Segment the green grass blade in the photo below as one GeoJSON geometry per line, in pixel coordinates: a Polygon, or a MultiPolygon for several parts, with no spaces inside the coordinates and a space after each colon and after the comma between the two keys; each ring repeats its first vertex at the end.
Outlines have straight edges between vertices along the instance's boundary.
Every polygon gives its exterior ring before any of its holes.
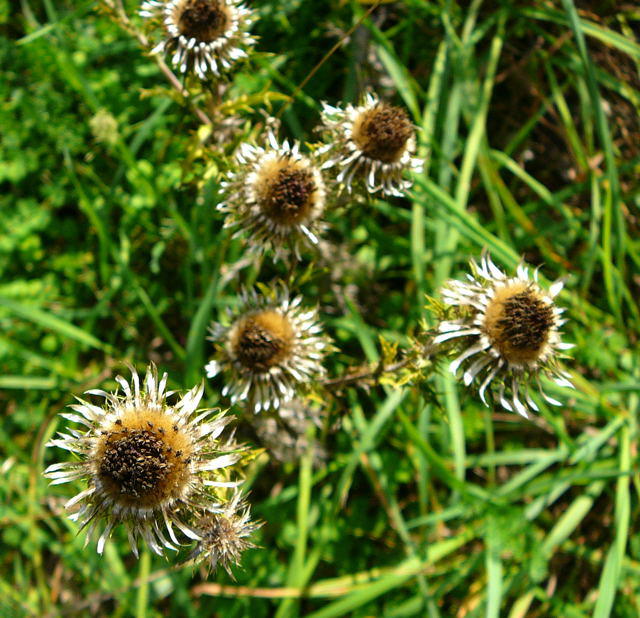
{"type": "Polygon", "coordinates": [[[87,346],[107,352],[110,352],[110,347],[106,344],[98,340],[96,337],[71,323],[38,308],[25,305],[4,297],[0,297],[0,306],[22,319],[37,325],[46,330],[50,330],[57,333],[62,337],[66,339],[70,339],[87,346]]]}

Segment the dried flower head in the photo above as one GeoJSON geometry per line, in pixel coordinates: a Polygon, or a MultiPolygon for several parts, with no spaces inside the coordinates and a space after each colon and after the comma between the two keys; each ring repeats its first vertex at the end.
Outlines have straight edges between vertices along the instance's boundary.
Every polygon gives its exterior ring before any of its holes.
{"type": "Polygon", "coordinates": [[[516,276],[510,278],[495,266],[488,255],[483,255],[479,265],[472,261],[468,281],[448,281],[442,291],[443,300],[455,309],[456,319],[441,321],[434,341],[437,345],[460,337],[459,346],[465,350],[449,365],[454,375],[466,360],[476,356],[463,373],[463,381],[468,386],[473,380],[481,381],[479,395],[486,406],[485,391],[494,381],[498,382],[497,399],[504,408],[526,417],[529,409],[539,411],[529,392],[530,383],[535,382],[544,399],[555,406],[561,403],[545,394],[540,383],[540,375],[552,378],[558,385],[572,387],[568,374],[561,369],[557,361],[563,352],[573,345],[561,342],[559,329],[565,321],[560,316],[564,310],[555,306],[554,299],[563,287],[563,281],[555,282],[547,292],[538,285],[537,270],[531,278],[525,265],[518,266],[516,276]]]}
{"type": "Polygon", "coordinates": [[[230,482],[227,475],[211,474],[236,463],[240,455],[230,452],[230,446],[217,440],[230,419],[220,414],[214,416],[212,409],[195,412],[204,390],[203,385],[194,387],[173,405],[167,401],[172,394],[165,392],[167,377],[165,373],[159,381],[155,366],[150,364],[142,386],[136,371],[132,368],[132,385],[120,376],[115,377],[125,394],[110,394],[98,389],[86,393],[105,397],[105,405],[99,407],[81,399],[70,407],[78,414],[62,413],[63,418],[86,426],[86,432],[70,429],[68,434],[61,433],[46,446],[57,446],[80,455],[81,460],[55,464],[48,467],[44,474],[56,484],[79,480],[86,481],[88,487],[66,503],[68,509],[79,504],[81,508],[70,517],[84,527],[89,526],[88,539],[99,520],[107,522],[96,544],[98,553],[102,553],[106,541],[115,525],[122,523],[126,527],[132,549],[138,556],[137,541],[140,535],[154,552],[162,554],[163,548],[175,549],[180,543],[173,529],[174,524],[187,538],[199,538],[180,516],[196,508],[216,508],[208,488],[236,486],[237,482],[230,482]],[[167,531],[170,541],[165,536],[162,527],[167,531]]]}
{"type": "Polygon", "coordinates": [[[400,196],[412,185],[412,180],[402,177],[406,170],[421,170],[423,161],[413,156],[416,145],[414,127],[404,109],[379,101],[377,97],[369,92],[361,106],[347,105],[345,109],[323,104],[322,121],[322,131],[327,144],[321,151],[329,156],[322,169],[335,168],[339,169],[336,180],[350,192],[355,181],[362,180],[370,193],[381,191],[387,195],[400,196]]]}
{"type": "Polygon", "coordinates": [[[280,146],[271,130],[267,134],[268,145],[264,148],[243,143],[237,154],[237,168],[222,185],[227,195],[225,201],[217,206],[220,211],[227,213],[225,227],[237,228],[235,235],[249,234],[248,244],[251,249],[259,252],[272,249],[276,258],[283,258],[292,250],[299,256],[300,243],[316,245],[323,224],[320,218],[325,208],[326,193],[325,186],[320,170],[311,159],[299,153],[299,143],[290,144],[286,139],[280,146]]]}
{"type": "Polygon", "coordinates": [[[284,287],[266,296],[259,295],[254,291],[242,293],[242,305],[236,313],[230,312],[230,324],[226,326],[218,323],[211,324],[209,339],[217,344],[215,358],[205,366],[207,377],[213,377],[222,371],[227,381],[222,393],[230,396],[232,403],[246,399],[248,407],[256,412],[278,407],[293,398],[299,385],[310,382],[325,373],[321,362],[328,346],[328,339],[322,335],[316,309],[301,309],[302,297],[290,299],[288,290],[284,287]]]}
{"type": "Polygon", "coordinates": [[[247,57],[247,49],[255,43],[255,39],[247,33],[252,21],[252,11],[236,0],[147,0],[141,5],[140,16],[147,18],[161,18],[165,32],[165,38],[153,49],[151,53],[172,53],[171,63],[183,73],[193,70],[200,79],[207,79],[208,75],[218,76],[229,70],[238,59],[247,57]]]}
{"type": "Polygon", "coordinates": [[[263,414],[255,416],[252,423],[257,436],[275,459],[282,462],[294,462],[311,449],[314,465],[320,465],[326,458],[326,453],[322,446],[315,440],[309,440],[308,433],[311,426],[322,427],[323,410],[306,399],[296,398],[280,407],[277,411],[270,414],[263,414]]]}
{"type": "Polygon", "coordinates": [[[255,547],[253,543],[246,538],[262,526],[262,522],[251,521],[250,508],[243,498],[241,492],[236,492],[233,497],[223,508],[220,512],[206,511],[196,520],[194,527],[201,539],[186,559],[193,560],[197,563],[204,563],[213,572],[219,564],[233,577],[231,566],[239,564],[242,553],[247,549],[255,547]]]}

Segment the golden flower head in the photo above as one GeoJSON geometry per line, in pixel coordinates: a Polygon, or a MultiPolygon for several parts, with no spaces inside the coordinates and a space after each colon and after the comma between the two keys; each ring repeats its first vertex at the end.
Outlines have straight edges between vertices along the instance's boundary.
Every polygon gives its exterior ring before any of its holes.
{"type": "Polygon", "coordinates": [[[368,93],[360,106],[347,105],[345,109],[323,103],[322,130],[327,145],[320,151],[328,157],[322,169],[338,168],[336,180],[350,193],[356,181],[363,181],[367,190],[372,193],[380,191],[387,195],[400,196],[412,185],[412,180],[403,177],[405,170],[420,171],[423,161],[413,156],[416,145],[414,127],[404,109],[381,102],[375,94],[368,93]]]}
{"type": "Polygon", "coordinates": [[[228,215],[224,226],[236,229],[235,235],[248,235],[247,243],[250,249],[258,252],[273,250],[276,258],[284,258],[292,250],[298,257],[301,244],[318,245],[318,236],[324,226],[321,217],[325,208],[326,194],[325,184],[319,168],[312,159],[300,153],[299,144],[294,142],[291,146],[287,140],[280,145],[270,130],[266,137],[267,144],[264,148],[242,143],[237,154],[237,167],[222,184],[227,197],[217,208],[228,215]]]}
{"type": "Polygon", "coordinates": [[[504,408],[527,417],[528,409],[539,410],[529,392],[530,383],[534,381],[545,400],[555,406],[561,403],[545,394],[540,381],[541,375],[552,378],[558,385],[572,387],[568,374],[559,367],[558,359],[562,352],[574,346],[561,341],[559,329],[565,321],[560,317],[564,310],[555,306],[554,299],[563,287],[563,281],[556,281],[547,292],[539,286],[536,270],[530,277],[528,268],[522,264],[517,268],[516,277],[509,277],[494,265],[489,256],[484,254],[479,264],[471,262],[472,275],[468,275],[468,281],[448,281],[442,291],[443,302],[454,308],[455,319],[441,320],[434,343],[441,344],[456,339],[463,351],[449,366],[454,375],[467,359],[476,358],[467,364],[463,376],[464,384],[469,385],[475,380],[480,381],[479,395],[487,406],[485,391],[494,381],[498,382],[497,399],[504,408]]]}
{"type": "Polygon", "coordinates": [[[243,551],[256,546],[247,538],[262,526],[262,522],[251,521],[250,508],[244,500],[240,492],[236,492],[230,501],[219,511],[206,511],[195,520],[194,527],[201,539],[186,559],[192,560],[196,563],[203,563],[213,572],[219,564],[233,577],[231,569],[232,565],[238,565],[243,551]]]}
{"type": "Polygon", "coordinates": [[[214,359],[205,366],[207,377],[213,377],[222,371],[225,375],[226,384],[222,392],[224,396],[229,395],[232,403],[246,399],[249,408],[257,412],[279,407],[293,398],[299,385],[308,383],[325,373],[321,362],[328,346],[328,339],[322,335],[316,309],[301,309],[302,297],[290,298],[288,290],[284,287],[267,295],[259,295],[254,291],[242,293],[242,304],[237,312],[229,312],[230,325],[215,323],[211,326],[209,339],[215,343],[217,348],[214,359]]]}
{"type": "Polygon", "coordinates": [[[233,448],[217,439],[229,421],[223,414],[214,415],[212,410],[195,411],[203,394],[203,385],[195,387],[173,404],[167,402],[172,393],[166,392],[167,374],[159,380],[155,366],[150,364],[142,386],[136,371],[132,369],[131,385],[121,375],[116,378],[124,394],[93,390],[86,393],[103,397],[106,403],[101,407],[80,399],[78,404],[71,406],[75,413],[60,414],[66,419],[85,426],[86,432],[70,429],[68,434],[61,433],[46,446],[57,446],[80,455],[80,460],[55,464],[48,467],[44,474],[55,484],[81,480],[87,484],[86,488],[65,504],[68,509],[80,505],[79,509],[70,517],[84,527],[89,526],[88,539],[99,520],[105,520],[105,526],[98,539],[97,550],[100,554],[115,525],[122,523],[126,527],[132,549],[138,555],[137,540],[141,536],[155,553],[162,554],[163,548],[175,549],[180,543],[174,531],[174,526],[186,537],[198,540],[198,536],[181,518],[197,508],[216,507],[209,488],[236,486],[221,470],[234,464],[240,455],[229,451],[233,448]],[[164,536],[163,527],[167,532],[169,539],[164,536]]]}
{"type": "Polygon", "coordinates": [[[141,5],[140,16],[147,18],[158,18],[162,19],[166,37],[153,49],[151,53],[172,53],[171,63],[183,73],[193,70],[199,78],[205,80],[209,75],[218,76],[229,70],[236,61],[247,56],[247,49],[255,43],[255,39],[247,33],[252,21],[252,12],[237,0],[147,0],[141,5]]]}

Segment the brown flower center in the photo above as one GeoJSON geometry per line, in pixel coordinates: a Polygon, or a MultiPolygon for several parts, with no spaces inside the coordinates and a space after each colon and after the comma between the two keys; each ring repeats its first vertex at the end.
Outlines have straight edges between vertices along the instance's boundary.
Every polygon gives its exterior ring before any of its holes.
{"type": "Polygon", "coordinates": [[[268,180],[262,205],[264,213],[275,222],[286,225],[297,223],[308,216],[313,206],[313,197],[316,190],[312,172],[307,169],[303,169],[289,165],[279,170],[272,179],[268,180]]]}
{"type": "Polygon", "coordinates": [[[524,284],[515,284],[497,290],[486,311],[484,329],[491,343],[508,362],[519,364],[532,363],[539,359],[554,324],[553,307],[543,300],[531,287],[524,284]]]}
{"type": "Polygon", "coordinates": [[[364,154],[373,159],[386,163],[394,162],[400,159],[407,142],[413,134],[413,127],[406,113],[403,109],[383,103],[380,103],[373,108],[362,113],[355,121],[352,134],[357,146],[364,154]]]}
{"type": "Polygon", "coordinates": [[[174,447],[186,444],[184,438],[177,426],[146,424],[147,428],[131,428],[123,425],[122,421],[118,421],[116,430],[108,432],[99,448],[98,457],[99,464],[98,475],[106,492],[121,505],[142,508],[153,508],[168,498],[179,495],[186,484],[189,460],[187,451],[174,447]]]}
{"type": "Polygon", "coordinates": [[[225,31],[227,27],[229,18],[222,4],[219,0],[187,0],[178,16],[178,29],[180,33],[188,39],[194,38],[200,42],[209,43],[219,38],[225,31]]]}
{"type": "Polygon", "coordinates": [[[290,354],[294,336],[293,330],[287,318],[272,310],[268,310],[253,315],[244,319],[236,330],[232,337],[232,347],[235,356],[244,367],[258,373],[265,373],[271,368],[280,364],[290,354]]]}

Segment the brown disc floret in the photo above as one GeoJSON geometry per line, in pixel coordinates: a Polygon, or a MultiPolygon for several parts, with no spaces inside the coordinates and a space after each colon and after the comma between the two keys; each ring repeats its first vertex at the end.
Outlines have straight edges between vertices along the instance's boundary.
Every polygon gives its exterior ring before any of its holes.
{"type": "Polygon", "coordinates": [[[192,450],[191,438],[166,416],[149,410],[129,414],[115,421],[110,431],[106,431],[98,445],[97,458],[98,476],[104,489],[116,503],[122,506],[135,506],[139,508],[154,508],[169,500],[178,498],[188,485],[189,471],[189,456],[192,450]]]}
{"type": "Polygon", "coordinates": [[[532,288],[524,284],[520,283],[497,289],[487,308],[484,323],[484,329],[491,343],[508,362],[516,364],[528,364],[536,362],[542,355],[555,322],[552,306],[548,303],[532,288]]]}
{"type": "Polygon", "coordinates": [[[288,319],[284,315],[272,310],[266,310],[247,317],[237,326],[232,337],[232,347],[234,355],[243,367],[254,372],[263,373],[280,364],[290,355],[294,338],[294,331],[288,319]]]}
{"type": "Polygon", "coordinates": [[[177,23],[178,29],[181,35],[188,39],[193,38],[202,43],[209,43],[219,38],[227,29],[229,18],[222,2],[218,0],[187,0],[178,8],[177,23]]]}
{"type": "Polygon", "coordinates": [[[401,108],[383,103],[379,103],[374,107],[361,113],[355,122],[352,133],[355,143],[364,154],[372,159],[386,163],[394,163],[400,159],[407,143],[413,134],[413,127],[405,111],[401,108]]]}
{"type": "Polygon", "coordinates": [[[267,183],[263,203],[263,211],[269,218],[278,223],[288,225],[298,223],[309,215],[313,206],[313,199],[316,188],[311,171],[297,166],[289,165],[279,170],[267,183]]]}

